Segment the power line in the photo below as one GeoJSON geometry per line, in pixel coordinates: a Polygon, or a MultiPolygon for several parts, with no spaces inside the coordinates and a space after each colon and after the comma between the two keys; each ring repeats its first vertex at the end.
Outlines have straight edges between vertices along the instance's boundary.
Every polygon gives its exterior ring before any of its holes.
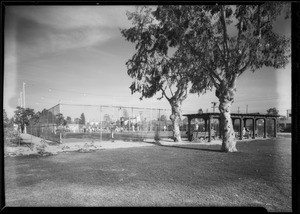
{"type": "Polygon", "coordinates": [[[106,105],[97,105],[81,104],[71,104],[61,103],[58,105],[62,105],[77,106],[83,106],[98,107],[106,107],[121,108],[125,108],[140,109],[156,110],[160,110],[169,111],[170,109],[155,108],[141,107],[124,106],[106,105]]]}
{"type": "Polygon", "coordinates": [[[79,94],[85,96],[89,96],[106,97],[130,97],[132,96],[122,95],[115,95],[109,94],[111,95],[105,94],[101,94],[97,93],[97,94],[85,92],[82,92],[70,90],[60,89],[56,88],[39,86],[32,84],[26,84],[29,85],[33,86],[35,87],[47,89],[49,92],[53,92],[55,91],[59,92],[63,92],[75,94],[79,94]]]}

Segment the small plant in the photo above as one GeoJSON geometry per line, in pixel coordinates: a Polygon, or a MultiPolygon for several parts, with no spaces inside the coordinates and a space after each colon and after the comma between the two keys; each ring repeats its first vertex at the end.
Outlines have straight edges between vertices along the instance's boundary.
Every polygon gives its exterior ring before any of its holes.
{"type": "Polygon", "coordinates": [[[40,156],[41,154],[42,156],[52,154],[46,151],[46,150],[48,146],[45,140],[43,139],[37,143],[34,144],[34,148],[40,156]]]}

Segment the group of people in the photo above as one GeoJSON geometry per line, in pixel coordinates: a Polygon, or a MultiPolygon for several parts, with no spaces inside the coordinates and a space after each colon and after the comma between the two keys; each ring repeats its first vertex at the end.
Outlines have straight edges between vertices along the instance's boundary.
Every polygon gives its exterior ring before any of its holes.
{"type": "MultiPolygon", "coordinates": [[[[249,137],[254,133],[247,128],[245,126],[242,131],[242,136],[245,137],[249,138],[249,137]]],[[[255,132],[255,135],[257,135],[257,129],[255,132]]]]}
{"type": "MultiPolygon", "coordinates": [[[[248,128],[244,127],[242,131],[242,136],[245,137],[249,138],[250,137],[252,133],[251,132],[248,128]]],[[[211,127],[211,136],[214,136],[216,132],[214,129],[214,127],[211,127]]],[[[195,124],[195,131],[199,131],[199,127],[198,124],[195,124]]],[[[206,132],[204,126],[203,129],[202,128],[201,132],[206,132]]]]}

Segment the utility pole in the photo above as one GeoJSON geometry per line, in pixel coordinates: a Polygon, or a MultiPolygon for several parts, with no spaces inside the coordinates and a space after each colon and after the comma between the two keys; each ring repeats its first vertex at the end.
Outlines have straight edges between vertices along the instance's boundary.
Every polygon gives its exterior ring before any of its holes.
{"type": "Polygon", "coordinates": [[[23,94],[24,93],[20,92],[20,105],[21,103],[20,107],[23,107],[23,94]]]}
{"type": "Polygon", "coordinates": [[[213,110],[213,112],[214,114],[215,110],[217,102],[210,102],[214,105],[212,106],[213,110]]]}
{"type": "Polygon", "coordinates": [[[248,105],[246,105],[246,113],[248,113],[248,105]]]}
{"type": "Polygon", "coordinates": [[[25,83],[23,81],[23,106],[25,109],[25,83]]]}
{"type": "MultiPolygon", "coordinates": [[[[26,108],[25,101],[25,84],[23,81],[23,108],[25,109],[26,108]]],[[[27,134],[27,128],[25,123],[24,128],[24,133],[27,134]]]]}
{"type": "Polygon", "coordinates": [[[238,115],[240,113],[239,106],[238,108],[238,115]]]}

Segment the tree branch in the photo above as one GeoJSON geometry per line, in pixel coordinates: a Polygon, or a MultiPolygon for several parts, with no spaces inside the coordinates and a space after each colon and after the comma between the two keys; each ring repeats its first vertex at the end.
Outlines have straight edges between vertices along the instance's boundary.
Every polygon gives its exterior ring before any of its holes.
{"type": "MultiPolygon", "coordinates": [[[[210,74],[212,74],[212,76],[216,78],[219,82],[220,83],[222,81],[218,74],[216,74],[214,70],[210,68],[206,65],[207,69],[210,74]]],[[[218,86],[220,85],[216,82],[216,83],[218,86]]]]}
{"type": "Polygon", "coordinates": [[[211,79],[217,90],[218,89],[220,88],[220,84],[219,84],[215,81],[214,77],[209,78],[211,79]]]}
{"type": "Polygon", "coordinates": [[[227,31],[225,19],[225,15],[224,13],[223,6],[221,6],[221,22],[223,26],[223,39],[224,37],[223,45],[224,49],[225,63],[225,68],[227,72],[228,69],[228,64],[229,50],[227,42],[228,38],[227,40],[227,31]]]}
{"type": "Polygon", "coordinates": [[[170,92],[172,97],[174,97],[174,95],[171,89],[170,85],[168,85],[170,92]]]}
{"type": "Polygon", "coordinates": [[[240,76],[249,66],[252,60],[250,55],[249,57],[249,60],[248,61],[245,65],[245,66],[240,69],[238,69],[238,74],[239,72],[238,76],[240,76]]]}
{"type": "Polygon", "coordinates": [[[163,94],[167,100],[170,101],[170,98],[166,95],[165,90],[166,89],[161,88],[162,92],[162,96],[163,94]]]}

